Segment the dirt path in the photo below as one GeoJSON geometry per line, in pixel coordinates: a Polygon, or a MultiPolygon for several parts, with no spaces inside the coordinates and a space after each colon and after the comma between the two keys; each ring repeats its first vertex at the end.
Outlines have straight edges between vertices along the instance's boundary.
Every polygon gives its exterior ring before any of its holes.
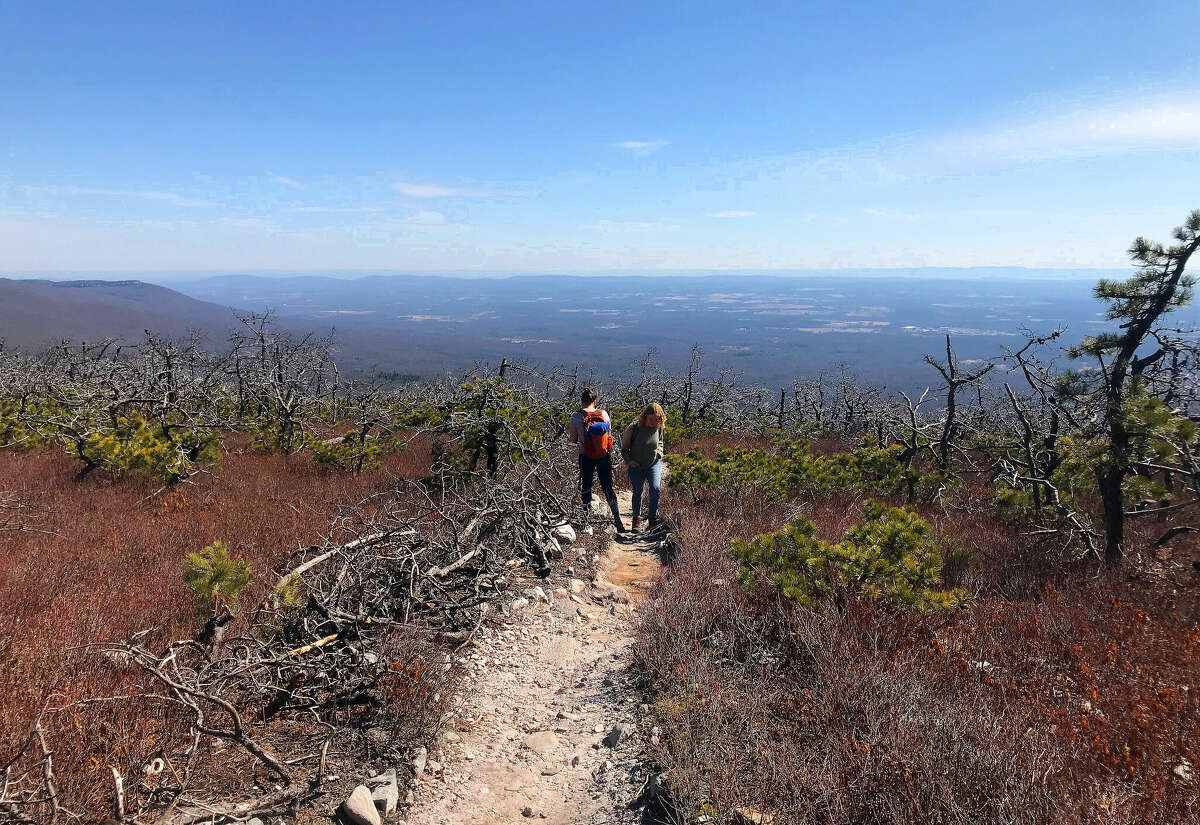
{"type": "MultiPolygon", "coordinates": [[[[644,710],[639,695],[630,687],[627,671],[632,626],[638,609],[660,571],[658,559],[643,545],[611,542],[597,560],[594,581],[554,578],[512,600],[500,625],[483,631],[474,645],[461,651],[471,691],[439,752],[434,752],[414,793],[414,805],[403,815],[409,825],[478,825],[540,821],[553,825],[571,823],[633,823],[637,818],[627,805],[639,794],[646,777],[640,758],[644,710]]],[[[566,559],[580,570],[590,567],[582,541],[566,550],[566,559]]],[[[629,493],[622,494],[621,506],[629,513],[629,493]]]]}

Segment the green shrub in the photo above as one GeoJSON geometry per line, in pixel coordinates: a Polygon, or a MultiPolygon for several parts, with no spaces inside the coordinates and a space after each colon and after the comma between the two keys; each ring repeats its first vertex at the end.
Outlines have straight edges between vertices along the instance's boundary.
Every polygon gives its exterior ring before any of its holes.
{"type": "Polygon", "coordinates": [[[116,419],[114,426],[93,428],[85,432],[82,438],[63,438],[67,450],[100,468],[113,472],[152,476],[167,482],[179,481],[191,474],[195,466],[216,463],[220,456],[218,433],[214,429],[188,426],[170,429],[168,434],[158,422],[150,422],[139,413],[134,412],[116,419]]]}
{"type": "Polygon", "coordinates": [[[955,607],[967,597],[965,590],[940,590],[942,559],[934,542],[930,525],[910,509],[891,507],[867,500],[862,523],[848,530],[841,541],[832,545],[818,539],[813,521],[801,516],[777,532],[760,535],[748,541],[734,540],[731,552],[740,563],[743,583],[765,578],[787,598],[810,607],[817,607],[822,596],[850,591],[886,600],[900,606],[929,610],[955,607]]]}
{"type": "Polygon", "coordinates": [[[311,437],[307,439],[307,446],[312,450],[315,461],[324,465],[341,469],[351,469],[357,472],[380,467],[384,457],[403,448],[402,441],[391,435],[364,435],[358,431],[352,431],[339,438],[327,440],[311,437]]]}
{"type": "Polygon", "coordinates": [[[196,597],[198,607],[201,611],[215,613],[220,605],[235,607],[239,593],[251,582],[251,569],[249,563],[242,559],[230,558],[228,545],[222,541],[215,541],[198,552],[188,554],[186,570],[184,576],[185,581],[196,597]]]}
{"type": "Polygon", "coordinates": [[[778,500],[792,493],[804,492],[823,497],[850,490],[859,491],[872,490],[888,494],[905,494],[912,500],[928,498],[947,481],[941,473],[922,474],[904,464],[901,458],[904,449],[898,445],[881,447],[873,439],[865,439],[857,449],[827,457],[812,452],[809,442],[802,440],[782,440],[775,443],[774,450],[722,448],[714,459],[705,458],[697,449],[671,458],[669,483],[671,487],[696,494],[704,490],[750,491],[778,500]]]}

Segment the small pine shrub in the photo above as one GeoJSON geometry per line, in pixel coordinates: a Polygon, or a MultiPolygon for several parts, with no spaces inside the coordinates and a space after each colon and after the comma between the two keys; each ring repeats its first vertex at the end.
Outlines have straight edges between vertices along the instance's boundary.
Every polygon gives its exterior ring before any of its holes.
{"type": "Polygon", "coordinates": [[[851,528],[839,543],[831,544],[819,540],[814,522],[802,516],[775,533],[759,535],[749,541],[734,540],[731,552],[741,564],[742,581],[748,585],[761,578],[767,580],[785,597],[815,609],[822,596],[851,590],[901,606],[929,610],[957,607],[968,596],[964,590],[938,590],[941,580],[942,559],[933,540],[931,526],[912,510],[866,501],[862,523],[851,528]]]}
{"type": "Polygon", "coordinates": [[[220,606],[235,607],[238,596],[251,581],[251,569],[247,560],[230,558],[228,545],[223,541],[216,541],[197,552],[188,554],[186,571],[183,578],[196,597],[198,607],[201,612],[215,613],[220,606]]]}
{"type": "Polygon", "coordinates": [[[828,497],[840,492],[871,490],[886,494],[905,494],[912,500],[923,500],[934,494],[948,481],[941,473],[922,474],[904,464],[901,458],[904,449],[898,445],[883,447],[871,439],[865,439],[855,450],[828,456],[814,453],[807,440],[779,440],[771,451],[760,447],[751,449],[721,449],[713,460],[696,450],[672,456],[669,486],[697,495],[706,490],[729,491],[750,491],[774,500],[782,500],[791,494],[803,492],[820,497],[828,497]]]}
{"type": "Polygon", "coordinates": [[[327,440],[311,437],[307,439],[307,446],[311,449],[314,459],[319,463],[329,467],[352,470],[356,472],[379,468],[386,456],[402,448],[402,443],[393,436],[383,435],[379,436],[363,435],[357,431],[353,431],[340,438],[327,440]]]}
{"type": "Polygon", "coordinates": [[[196,465],[215,464],[220,457],[219,436],[216,431],[208,428],[184,427],[172,429],[169,436],[159,424],[148,421],[140,414],[135,412],[117,419],[114,426],[90,430],[80,442],[65,439],[64,444],[69,451],[76,452],[99,467],[112,472],[156,477],[166,482],[173,482],[188,477],[196,465]]]}
{"type": "Polygon", "coordinates": [[[300,579],[296,574],[290,574],[279,581],[273,589],[271,595],[271,601],[275,608],[286,607],[296,607],[303,604],[303,598],[300,579]]]}

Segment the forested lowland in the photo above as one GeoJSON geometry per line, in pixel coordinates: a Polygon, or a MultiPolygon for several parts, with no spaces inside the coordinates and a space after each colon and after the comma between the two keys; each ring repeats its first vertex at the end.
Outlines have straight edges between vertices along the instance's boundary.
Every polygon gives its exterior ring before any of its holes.
{"type": "MultiPolygon", "coordinates": [[[[667,409],[666,571],[645,611],[634,650],[656,733],[651,756],[664,773],[654,805],[677,820],[831,823],[1171,823],[1196,821],[1200,800],[1200,602],[1197,336],[1171,322],[1193,295],[1187,264],[1200,243],[1200,212],[1192,213],[1168,246],[1139,239],[1131,248],[1136,274],[1095,286],[1109,310],[1107,329],[1050,360],[1062,333],[1041,329],[986,361],[958,357],[951,337],[926,357],[929,386],[885,391],[838,370],[764,389],[708,368],[699,347],[684,372],[662,371],[650,352],[626,379],[601,387],[601,401],[621,428],[652,401],[667,409]]],[[[577,493],[566,427],[587,373],[503,361],[446,381],[389,385],[339,375],[331,339],[297,337],[249,315],[221,352],[155,334],[137,342],[63,343],[36,357],[3,352],[0,371],[0,815],[13,821],[232,822],[293,811],[322,794],[340,764],[430,744],[453,698],[471,701],[446,652],[465,644],[498,610],[505,593],[563,563],[577,493]]]]}

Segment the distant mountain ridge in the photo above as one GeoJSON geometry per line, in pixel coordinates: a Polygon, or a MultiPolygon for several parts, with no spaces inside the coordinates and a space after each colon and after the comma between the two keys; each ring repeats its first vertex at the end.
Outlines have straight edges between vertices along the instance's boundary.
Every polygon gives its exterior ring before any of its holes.
{"type": "Polygon", "coordinates": [[[113,337],[134,341],[141,339],[147,329],[167,336],[182,336],[193,330],[202,332],[212,339],[219,339],[237,324],[234,310],[226,306],[189,297],[169,288],[135,280],[107,281],[85,280],[60,281],[0,278],[0,338],[10,347],[36,351],[61,340],[92,341],[113,337]]]}

